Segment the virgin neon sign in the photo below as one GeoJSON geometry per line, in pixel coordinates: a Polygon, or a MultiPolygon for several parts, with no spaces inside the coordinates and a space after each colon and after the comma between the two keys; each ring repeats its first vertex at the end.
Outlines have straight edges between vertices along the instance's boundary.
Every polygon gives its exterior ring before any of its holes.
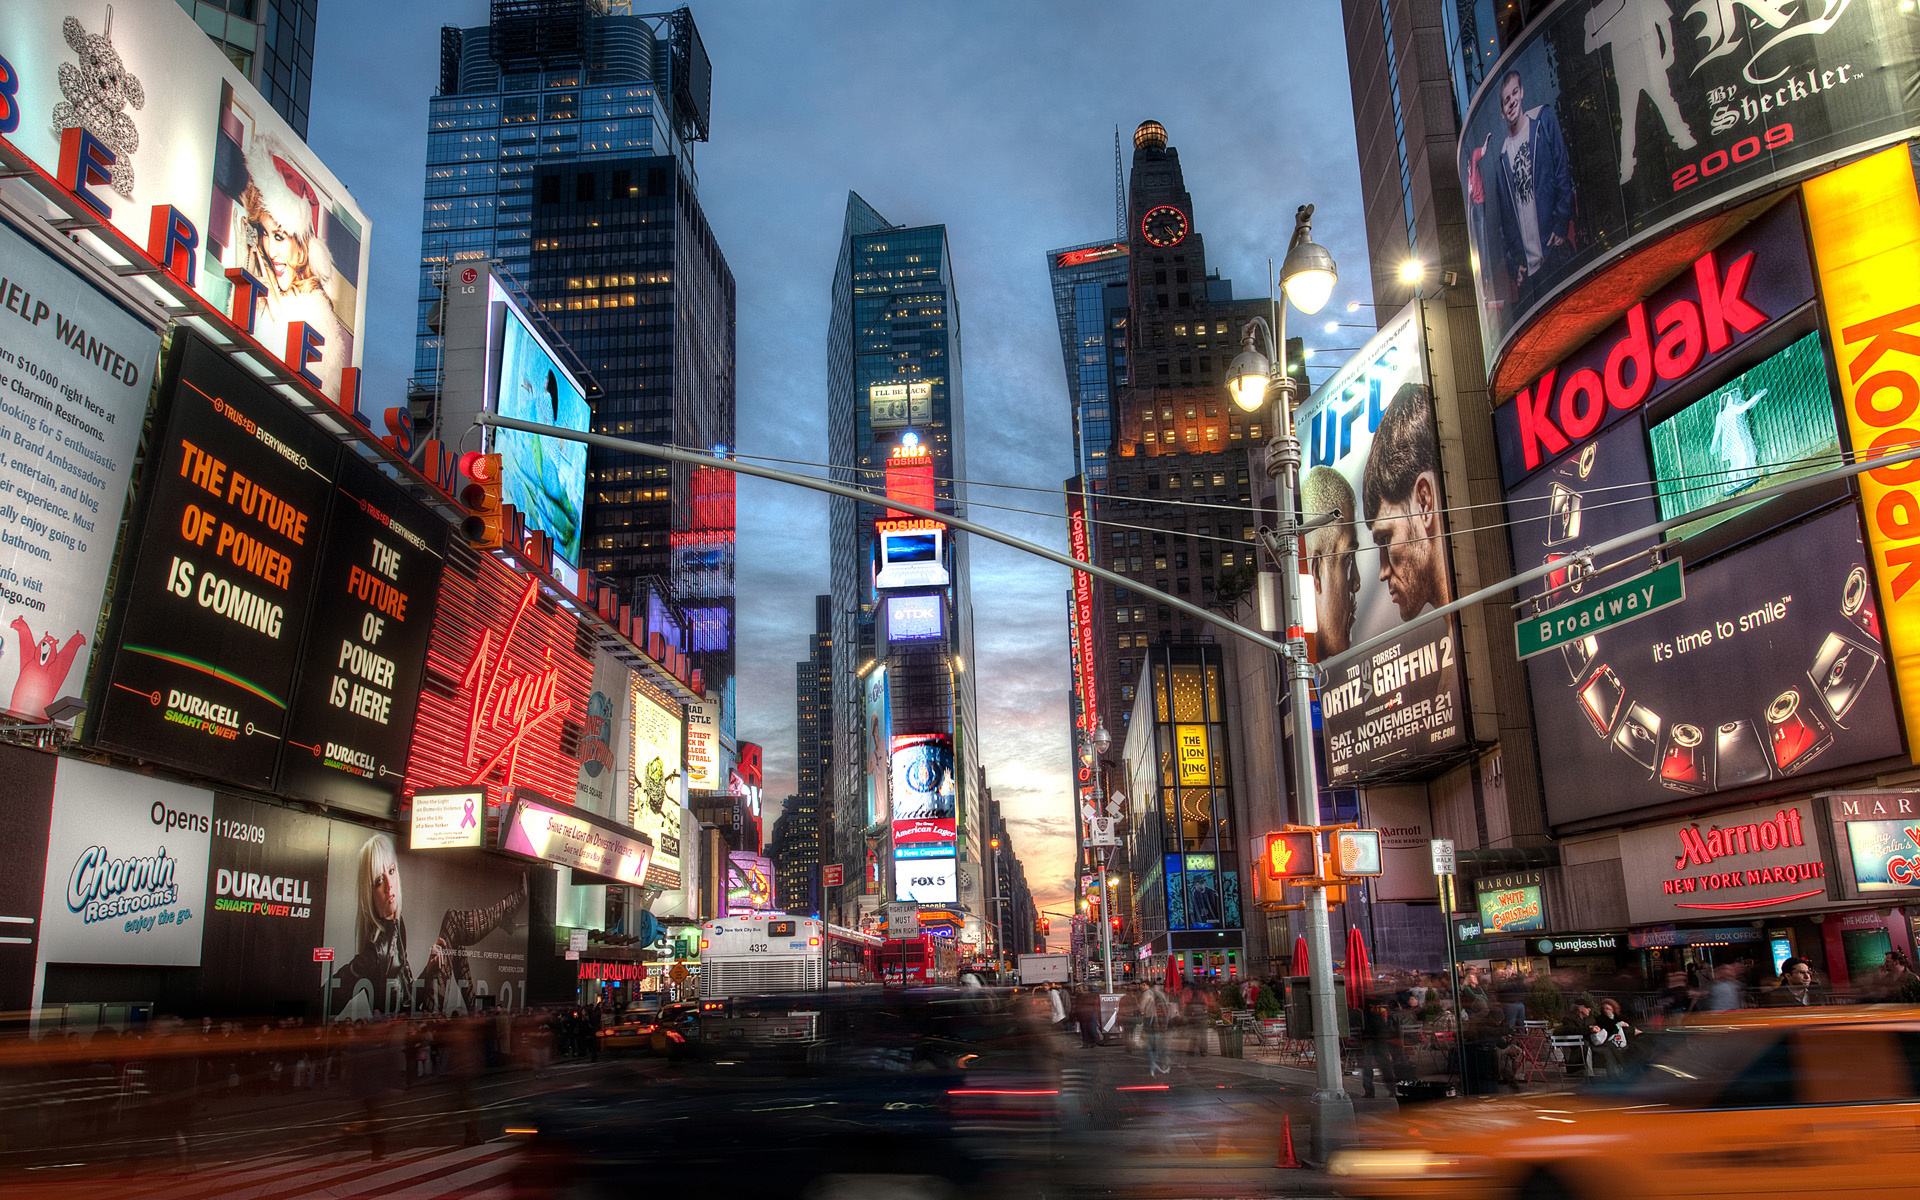
{"type": "Polygon", "coordinates": [[[498,748],[471,772],[466,784],[480,783],[505,759],[504,787],[514,785],[518,754],[525,739],[541,725],[562,718],[569,706],[569,699],[560,693],[560,670],[548,649],[543,667],[533,671],[516,671],[509,665],[504,648],[510,646],[525,614],[538,595],[538,582],[529,578],[501,642],[501,653],[495,653],[493,629],[484,629],[462,680],[462,691],[471,697],[464,760],[471,769],[480,751],[475,750],[483,732],[503,735],[498,748]]]}

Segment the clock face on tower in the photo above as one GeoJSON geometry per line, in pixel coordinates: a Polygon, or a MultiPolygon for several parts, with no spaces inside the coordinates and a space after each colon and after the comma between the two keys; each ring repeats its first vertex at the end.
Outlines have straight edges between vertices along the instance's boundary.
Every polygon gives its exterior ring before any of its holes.
{"type": "Polygon", "coordinates": [[[1145,213],[1142,223],[1142,234],[1149,243],[1162,248],[1175,246],[1185,239],[1189,231],[1189,223],[1186,214],[1176,207],[1169,205],[1161,205],[1150,209],[1145,213]]]}

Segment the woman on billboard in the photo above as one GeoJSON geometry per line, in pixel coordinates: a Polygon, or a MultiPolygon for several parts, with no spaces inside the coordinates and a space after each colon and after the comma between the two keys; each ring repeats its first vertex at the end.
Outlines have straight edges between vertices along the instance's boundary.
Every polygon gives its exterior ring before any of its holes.
{"type": "Polygon", "coordinates": [[[357,855],[355,953],[337,978],[342,999],[333,1015],[350,1020],[374,1015],[425,1012],[452,1014],[469,1010],[473,995],[471,970],[465,950],[500,929],[508,927],[528,899],[524,874],[518,889],[485,909],[447,909],[423,970],[416,979],[408,953],[407,932],[402,913],[403,892],[397,855],[390,836],[374,833],[357,855]]]}

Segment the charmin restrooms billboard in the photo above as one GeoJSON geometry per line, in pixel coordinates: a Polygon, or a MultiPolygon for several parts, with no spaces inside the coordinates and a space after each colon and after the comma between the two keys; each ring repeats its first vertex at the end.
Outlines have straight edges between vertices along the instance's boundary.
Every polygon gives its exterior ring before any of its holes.
{"type": "Polygon", "coordinates": [[[268,353],[302,374],[331,400],[351,404],[356,386],[346,372],[360,363],[370,224],[347,191],[180,6],[170,0],[0,0],[0,74],[12,81],[6,96],[18,119],[0,123],[0,135],[132,243],[233,320],[268,353]]]}
{"type": "Polygon", "coordinates": [[[1512,334],[1589,267],[1742,195],[1757,194],[1866,147],[1907,137],[1920,127],[1920,70],[1913,17],[1902,0],[1802,0],[1796,3],[1675,0],[1564,0],[1539,17],[1489,71],[1462,124],[1458,166],[1464,189],[1485,349],[1492,364],[1512,334]]]}
{"type": "MultiPolygon", "coordinates": [[[[1306,563],[1312,575],[1320,661],[1452,601],[1454,593],[1432,392],[1426,381],[1417,305],[1398,314],[1300,407],[1297,417],[1306,458],[1300,490],[1301,511],[1309,520],[1333,513],[1333,519],[1305,536],[1306,563]]],[[[1330,780],[1343,784],[1409,769],[1465,745],[1456,618],[1426,620],[1359,660],[1334,665],[1323,681],[1321,698],[1330,780]]]]}

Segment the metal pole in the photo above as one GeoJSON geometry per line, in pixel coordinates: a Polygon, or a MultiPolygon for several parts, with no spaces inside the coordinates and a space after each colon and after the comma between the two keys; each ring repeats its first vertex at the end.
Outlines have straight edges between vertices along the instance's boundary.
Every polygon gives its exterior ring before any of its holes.
{"type": "Polygon", "coordinates": [[[1455,906],[1454,885],[1455,875],[1441,875],[1443,902],[1443,922],[1445,926],[1449,976],[1453,1001],[1452,1007],[1456,1029],[1455,1052],[1458,1058],[1463,1094],[1471,1094],[1461,1015],[1458,966],[1453,915],[1455,906]]]}
{"type": "MultiPolygon", "coordinates": [[[[1099,885],[1101,890],[1101,924],[1104,971],[1104,993],[1110,996],[1113,992],[1113,966],[1111,958],[1112,943],[1111,939],[1112,921],[1107,873],[1110,868],[1111,849],[1101,856],[1099,885]]],[[[1100,1019],[1104,1021],[1104,1008],[1100,1019]]]]}
{"type": "MultiPolygon", "coordinates": [[[[1310,993],[1313,1006],[1317,1088],[1311,1099],[1311,1155],[1321,1163],[1350,1139],[1354,1112],[1344,1081],[1332,964],[1330,927],[1324,886],[1302,888],[1308,936],[1310,993]]],[[[1299,825],[1319,825],[1317,765],[1314,756],[1310,688],[1315,668],[1308,662],[1300,588],[1299,538],[1291,533],[1280,539],[1285,658],[1293,726],[1294,820],[1299,825]]],[[[1270,305],[1272,310],[1274,426],[1268,448],[1267,472],[1275,482],[1280,519],[1286,526],[1294,524],[1296,482],[1302,455],[1292,419],[1294,383],[1286,361],[1285,302],[1273,285],[1270,262],[1270,305]]]]}

